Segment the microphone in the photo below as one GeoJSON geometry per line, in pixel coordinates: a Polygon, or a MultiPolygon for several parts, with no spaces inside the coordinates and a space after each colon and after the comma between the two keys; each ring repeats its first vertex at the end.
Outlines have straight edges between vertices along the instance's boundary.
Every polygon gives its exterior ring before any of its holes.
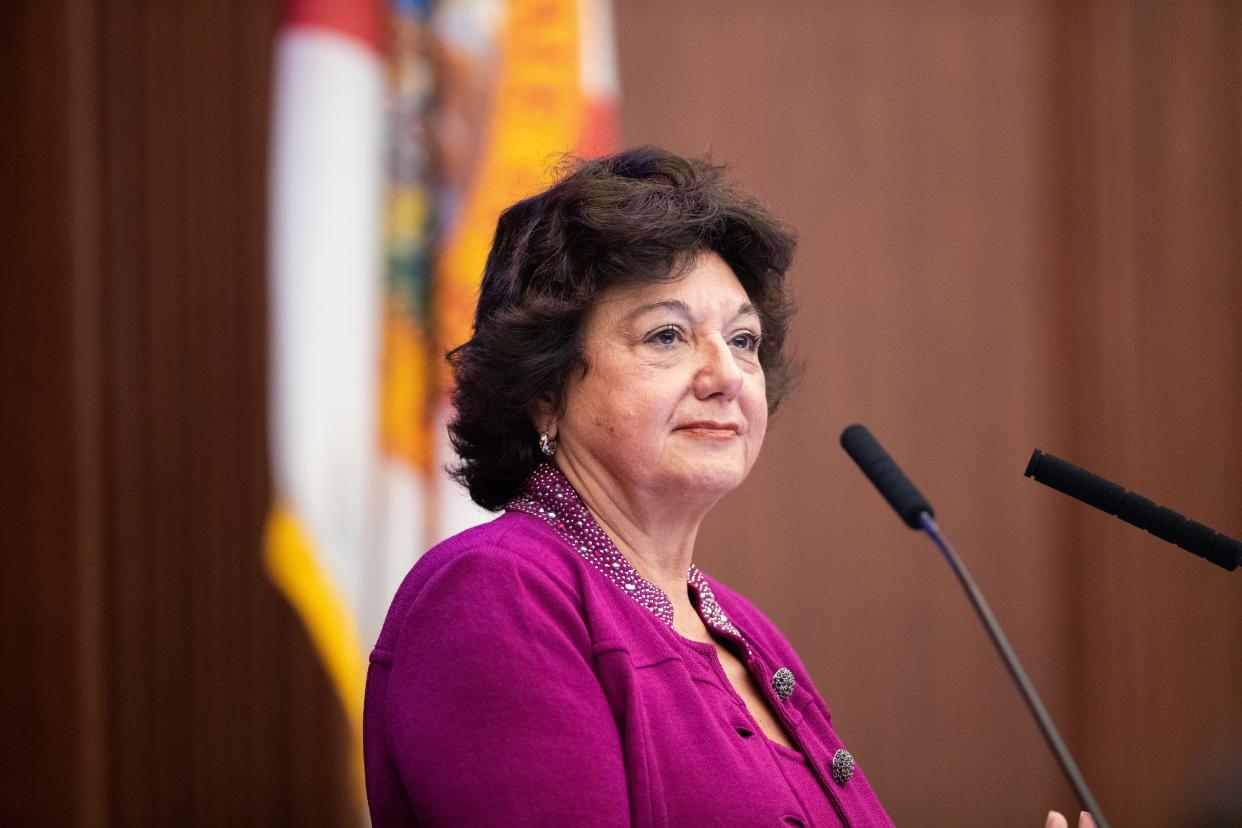
{"type": "Polygon", "coordinates": [[[1067,779],[1076,792],[1084,809],[1090,812],[1098,828],[1108,828],[1108,823],[1057,729],[989,606],[955,551],[941,533],[929,503],[864,426],[856,424],[845,429],[840,438],[842,446],[908,526],[925,531],[940,550],[957,577],[989,635],[1067,779]]]}
{"type": "Polygon", "coordinates": [[[1103,511],[1230,571],[1236,569],[1242,560],[1242,543],[1147,499],[1065,460],[1035,449],[1026,468],[1024,475],[1103,511]]]}
{"type": "Polygon", "coordinates": [[[921,528],[920,517],[924,512],[933,518],[935,513],[926,499],[904,474],[866,427],[855,423],[843,431],[840,440],[843,448],[909,527],[916,530],[921,528]]]}

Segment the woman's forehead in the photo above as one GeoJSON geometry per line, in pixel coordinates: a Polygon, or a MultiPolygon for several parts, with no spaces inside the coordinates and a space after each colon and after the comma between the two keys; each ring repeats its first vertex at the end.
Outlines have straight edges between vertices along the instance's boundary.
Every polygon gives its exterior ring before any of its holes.
{"type": "Polygon", "coordinates": [[[655,312],[673,313],[695,319],[719,315],[727,317],[756,313],[745,290],[730,267],[715,252],[701,255],[674,279],[614,286],[603,291],[595,303],[596,313],[622,323],[655,312]]]}

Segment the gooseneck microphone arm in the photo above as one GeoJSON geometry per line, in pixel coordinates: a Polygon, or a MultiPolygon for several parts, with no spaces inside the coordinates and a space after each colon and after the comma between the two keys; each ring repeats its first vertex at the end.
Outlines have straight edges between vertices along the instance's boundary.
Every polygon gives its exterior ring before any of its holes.
{"type": "Polygon", "coordinates": [[[922,528],[938,547],[964,589],[997,650],[1067,779],[1076,792],[1084,809],[1090,812],[1099,828],[1107,828],[1108,824],[1101,812],[1100,808],[1035,688],[981,592],[951,545],[942,534],[934,519],[924,511],[921,517],[922,528]]]}
{"type": "Polygon", "coordinates": [[[930,505],[866,428],[860,425],[852,425],[841,434],[841,445],[909,527],[925,531],[939,549],[961,584],[978,616],[983,624],[1068,781],[1075,791],[1083,808],[1091,814],[1098,828],[1108,828],[1108,823],[1042,701],[984,597],[955,551],[940,531],[930,505]]]}

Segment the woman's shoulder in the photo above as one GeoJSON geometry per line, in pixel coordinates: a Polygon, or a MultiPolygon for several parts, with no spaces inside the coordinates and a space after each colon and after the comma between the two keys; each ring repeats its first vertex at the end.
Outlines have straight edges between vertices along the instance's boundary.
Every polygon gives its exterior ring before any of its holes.
{"type": "Polygon", "coordinates": [[[449,569],[480,574],[502,570],[530,572],[542,577],[556,579],[575,578],[582,562],[563,538],[544,521],[520,512],[507,511],[492,520],[451,536],[427,551],[410,572],[412,576],[418,574],[423,577],[449,569]]]}
{"type": "Polygon", "coordinates": [[[574,555],[556,533],[543,522],[520,513],[507,512],[490,521],[457,534],[432,547],[417,561],[396,591],[377,645],[389,644],[412,611],[418,606],[433,604],[432,611],[468,611],[473,607],[487,605],[495,609],[498,602],[546,604],[549,598],[559,598],[558,603],[575,603],[580,589],[580,576],[574,555]]]}

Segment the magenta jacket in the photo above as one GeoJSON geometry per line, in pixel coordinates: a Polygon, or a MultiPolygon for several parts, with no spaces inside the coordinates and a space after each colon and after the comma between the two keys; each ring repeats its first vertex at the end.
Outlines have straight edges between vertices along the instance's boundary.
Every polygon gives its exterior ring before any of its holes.
{"type": "Polygon", "coordinates": [[[543,465],[501,518],[447,540],[426,553],[400,586],[370,660],[364,714],[366,784],[373,825],[467,826],[586,825],[695,826],[891,826],[864,774],[832,729],[831,714],[792,648],[772,623],[745,599],[691,567],[688,584],[706,625],[736,651],[761,683],[800,750],[788,749],[765,738],[724,675],[713,646],[685,639],[674,631],[668,598],[628,565],[558,471],[543,465]]]}

